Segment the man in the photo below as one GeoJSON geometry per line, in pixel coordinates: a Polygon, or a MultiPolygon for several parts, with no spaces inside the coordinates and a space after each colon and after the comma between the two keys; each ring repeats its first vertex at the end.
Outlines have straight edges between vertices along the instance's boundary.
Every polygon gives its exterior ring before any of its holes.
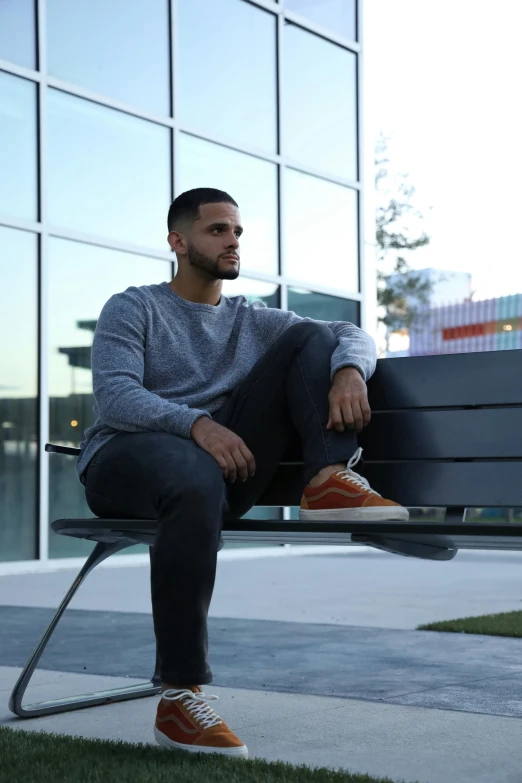
{"type": "Polygon", "coordinates": [[[213,590],[223,516],[241,516],[256,503],[271,481],[284,452],[292,441],[300,441],[304,463],[301,519],[408,519],[407,510],[381,497],[352,469],[360,457],[355,435],[370,419],[365,382],[375,370],[376,356],[373,340],[353,324],[319,322],[255,302],[249,305],[243,297],[222,297],[222,280],[239,277],[241,221],[237,203],[225,192],[201,187],[178,196],[168,214],[169,244],[177,254],[178,270],[172,282],[131,288],[110,298],[100,314],[92,349],[93,385],[98,421],[86,432],[77,466],[89,506],[96,516],[158,519],[158,533],[151,557],[151,594],[162,686],[155,727],[156,740],[163,746],[246,757],[248,749],[209,706],[214,697],[204,695],[200,687],[213,679],[208,663],[207,616],[213,590]]]}

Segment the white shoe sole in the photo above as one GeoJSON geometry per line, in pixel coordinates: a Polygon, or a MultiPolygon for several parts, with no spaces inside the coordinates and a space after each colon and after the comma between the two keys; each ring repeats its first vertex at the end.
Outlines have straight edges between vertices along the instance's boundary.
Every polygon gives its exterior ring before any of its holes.
{"type": "Polygon", "coordinates": [[[366,522],[389,521],[409,521],[409,512],[407,508],[400,506],[382,507],[352,508],[328,509],[314,510],[300,509],[299,515],[299,519],[305,521],[354,521],[366,522]]]}
{"type": "Polygon", "coordinates": [[[155,738],[159,745],[166,748],[173,749],[180,749],[194,753],[211,753],[240,758],[248,758],[248,748],[244,745],[238,747],[222,748],[217,748],[205,746],[197,746],[178,743],[172,740],[168,737],[155,726],[154,731],[155,738]]]}

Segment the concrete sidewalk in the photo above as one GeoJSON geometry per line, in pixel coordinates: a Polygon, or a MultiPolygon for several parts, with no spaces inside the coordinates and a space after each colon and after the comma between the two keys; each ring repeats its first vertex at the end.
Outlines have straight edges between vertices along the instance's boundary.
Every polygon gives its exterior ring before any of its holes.
{"type": "MultiPolygon", "coordinates": [[[[522,609],[522,553],[498,552],[459,552],[454,560],[447,562],[424,561],[385,554],[378,551],[364,553],[355,547],[346,554],[219,562],[210,616],[309,623],[320,623],[401,629],[413,629],[422,623],[466,616],[522,609]]],[[[115,568],[107,567],[97,568],[87,579],[70,606],[79,609],[150,613],[150,574],[148,566],[115,568]]],[[[35,574],[8,575],[0,577],[0,604],[57,608],[79,569],[35,574]]]]}
{"type": "MultiPolygon", "coordinates": [[[[250,757],[360,772],[412,783],[517,783],[522,779],[522,744],[520,740],[522,722],[515,719],[323,697],[244,690],[206,686],[205,692],[220,696],[215,710],[234,729],[249,748],[250,757]]],[[[23,721],[11,715],[3,705],[0,711],[0,724],[22,730],[51,732],[88,737],[154,744],[152,733],[157,697],[150,697],[131,701],[23,721]]],[[[30,701],[116,687],[134,682],[128,679],[40,671],[30,701]]],[[[0,667],[0,698],[4,706],[19,670],[0,667]]]]}

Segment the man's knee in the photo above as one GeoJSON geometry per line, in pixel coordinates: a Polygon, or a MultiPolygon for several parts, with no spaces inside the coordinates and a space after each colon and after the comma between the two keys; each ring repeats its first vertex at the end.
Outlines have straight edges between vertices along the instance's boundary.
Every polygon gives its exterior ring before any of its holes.
{"type": "Polygon", "coordinates": [[[331,329],[327,325],[313,321],[301,321],[288,328],[283,334],[281,339],[285,339],[298,345],[302,346],[309,342],[316,344],[320,344],[334,349],[337,345],[337,340],[331,329]]]}
{"type": "Polygon", "coordinates": [[[187,449],[185,461],[177,465],[170,481],[165,489],[175,503],[180,500],[194,510],[210,513],[214,510],[219,512],[226,500],[226,487],[224,478],[221,470],[213,457],[195,444],[193,448],[187,449]]]}
{"type": "Polygon", "coordinates": [[[164,551],[168,551],[173,556],[189,547],[200,554],[205,551],[217,551],[220,547],[220,536],[222,525],[228,506],[226,487],[222,473],[214,459],[201,449],[202,454],[195,458],[189,458],[183,466],[179,466],[174,476],[163,486],[159,506],[160,516],[164,521],[161,531],[164,551]]]}

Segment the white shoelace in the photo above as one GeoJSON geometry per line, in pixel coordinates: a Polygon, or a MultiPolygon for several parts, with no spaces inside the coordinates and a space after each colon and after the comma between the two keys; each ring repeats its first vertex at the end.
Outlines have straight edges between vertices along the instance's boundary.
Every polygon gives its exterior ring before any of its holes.
{"type": "Polygon", "coordinates": [[[381,495],[371,488],[367,479],[351,469],[360,461],[363,449],[360,446],[349,461],[348,461],[346,470],[342,471],[338,471],[336,475],[340,475],[342,479],[343,477],[348,479],[361,488],[363,488],[368,491],[381,497],[381,495]]]}
{"type": "Polygon", "coordinates": [[[184,705],[189,713],[198,720],[203,728],[209,728],[213,726],[220,725],[223,721],[219,718],[207,702],[218,700],[219,697],[215,695],[207,696],[203,693],[195,693],[189,690],[179,690],[167,689],[161,695],[166,701],[173,701],[187,699],[184,705]]]}

